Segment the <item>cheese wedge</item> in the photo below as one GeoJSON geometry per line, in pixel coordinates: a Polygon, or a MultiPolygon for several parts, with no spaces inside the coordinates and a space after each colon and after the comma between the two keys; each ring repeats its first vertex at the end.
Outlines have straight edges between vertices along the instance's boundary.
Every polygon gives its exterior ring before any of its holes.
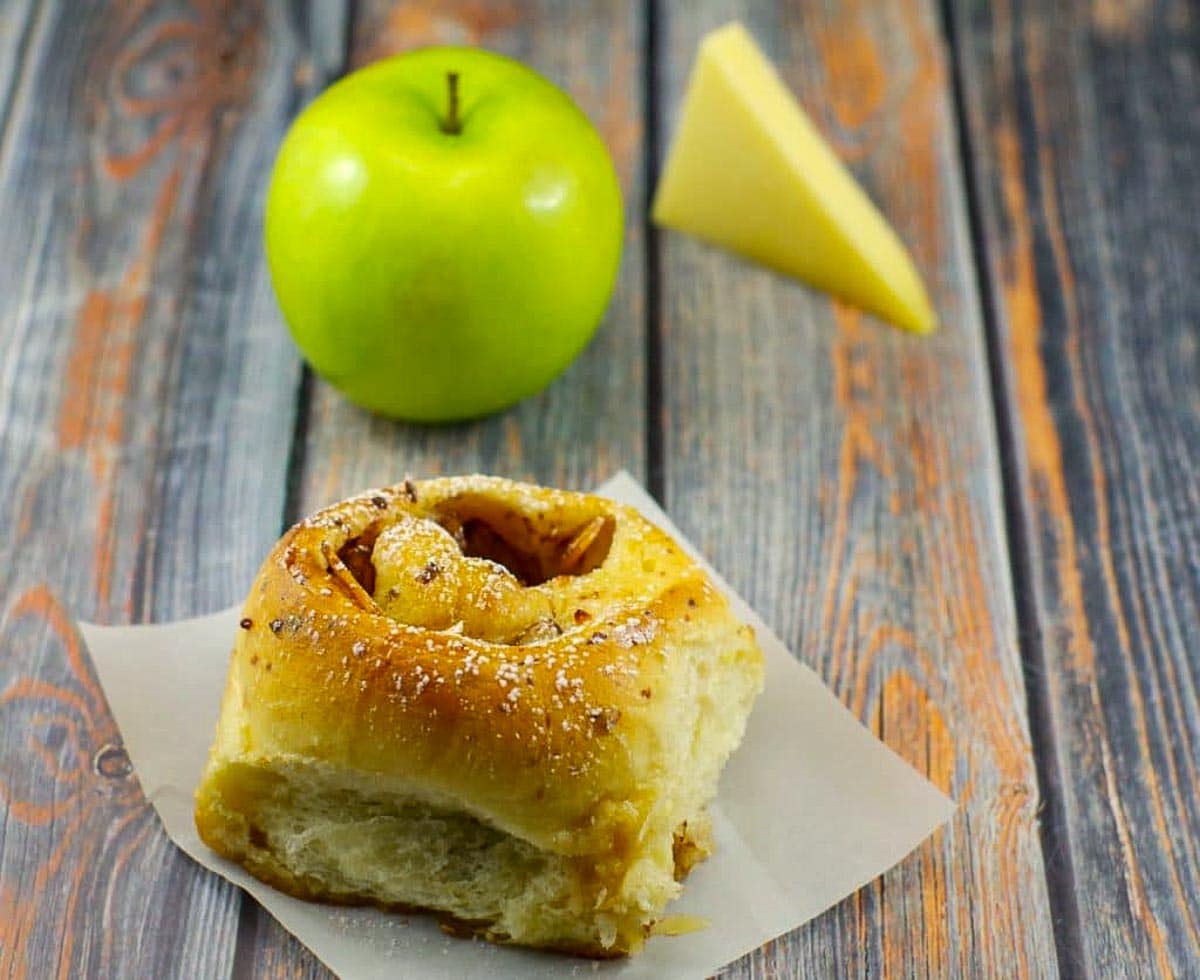
{"type": "Polygon", "coordinates": [[[652,214],[656,223],[687,232],[806,281],[909,330],[924,334],[934,329],[937,320],[922,283],[903,244],[810,121],[741,23],[732,23],[705,36],[691,74],[678,129],[657,189],[652,214]]]}

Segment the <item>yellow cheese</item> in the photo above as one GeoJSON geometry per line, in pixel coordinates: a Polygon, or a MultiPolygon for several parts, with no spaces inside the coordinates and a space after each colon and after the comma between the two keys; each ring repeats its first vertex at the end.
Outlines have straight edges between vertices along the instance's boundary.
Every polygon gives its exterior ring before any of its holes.
{"type": "Polygon", "coordinates": [[[655,222],[695,235],[801,279],[910,330],[923,334],[932,330],[937,320],[921,281],[901,241],[818,132],[742,24],[732,23],[705,36],[690,78],[679,127],[658,186],[652,212],[655,222]]]}

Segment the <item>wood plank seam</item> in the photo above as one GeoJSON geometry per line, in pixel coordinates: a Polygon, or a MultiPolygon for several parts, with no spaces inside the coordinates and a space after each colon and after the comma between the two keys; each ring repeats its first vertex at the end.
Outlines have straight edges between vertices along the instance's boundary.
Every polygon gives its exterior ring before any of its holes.
{"type": "MultiPolygon", "coordinates": [[[[297,385],[294,423],[288,457],[280,532],[285,531],[303,516],[301,499],[307,452],[308,432],[312,414],[313,370],[307,362],[303,361],[297,385]]],[[[316,8],[309,12],[316,35],[313,39],[314,45],[322,46],[328,41],[323,68],[325,88],[347,74],[349,69],[358,6],[356,0],[346,0],[342,8],[336,38],[327,37],[326,24],[320,22],[323,17],[330,17],[329,8],[316,8]]],[[[242,953],[241,938],[243,921],[239,923],[238,953],[242,953]]],[[[304,107],[297,106],[297,113],[304,107]]],[[[254,962],[252,952],[249,961],[254,962]]]]}
{"type": "MultiPolygon", "coordinates": [[[[306,457],[308,427],[310,422],[313,373],[308,363],[302,363],[296,388],[294,418],[284,480],[284,496],[281,515],[281,532],[299,519],[300,497],[306,457]]],[[[331,39],[324,19],[332,16],[328,8],[310,11],[312,33],[316,35],[310,39],[318,55],[326,87],[348,71],[357,5],[354,0],[347,0],[342,7],[339,26],[340,36],[331,39]]],[[[253,898],[243,892],[237,921],[235,945],[230,971],[231,980],[254,978],[260,919],[264,913],[253,898]]],[[[304,107],[296,106],[297,112],[304,107]]]]}
{"type": "Polygon", "coordinates": [[[21,95],[32,83],[34,62],[30,54],[38,45],[33,41],[46,31],[52,5],[34,2],[32,6],[34,12],[26,18],[18,43],[11,76],[12,81],[4,95],[3,103],[0,107],[0,170],[9,153],[10,125],[15,107],[21,95]]]}
{"type": "Polygon", "coordinates": [[[659,65],[657,40],[658,0],[645,0],[644,15],[643,147],[645,180],[645,200],[637,202],[643,209],[645,244],[645,368],[646,372],[645,459],[648,492],[661,504],[665,498],[664,416],[663,395],[662,307],[660,294],[661,260],[657,228],[651,219],[649,203],[658,179],[661,154],[659,135],[657,98],[659,65]]]}
{"type": "Polygon", "coordinates": [[[307,436],[312,412],[311,403],[314,378],[312,368],[305,362],[302,367],[296,394],[295,424],[293,430],[285,480],[285,498],[282,514],[281,533],[301,518],[301,499],[307,452],[307,436]]]}
{"type": "Polygon", "coordinates": [[[1038,638],[1038,618],[1031,584],[1034,578],[1032,555],[1025,534],[1018,469],[1021,465],[1014,429],[1015,408],[1009,400],[996,294],[988,270],[978,182],[966,108],[961,53],[952,0],[939,0],[940,20],[951,67],[950,82],[960,168],[963,176],[975,284],[980,300],[990,392],[1000,465],[1005,537],[1031,740],[1042,810],[1039,825],[1051,912],[1058,927],[1053,932],[1060,976],[1074,976],[1074,965],[1082,961],[1081,926],[1075,896],[1075,875],[1066,835],[1067,810],[1059,782],[1060,765],[1051,732],[1050,705],[1040,681],[1050,667],[1038,638]]]}
{"type": "Polygon", "coordinates": [[[236,930],[235,948],[230,971],[230,980],[253,980],[255,973],[255,959],[258,936],[258,923],[260,915],[264,914],[255,899],[242,891],[236,930]]]}

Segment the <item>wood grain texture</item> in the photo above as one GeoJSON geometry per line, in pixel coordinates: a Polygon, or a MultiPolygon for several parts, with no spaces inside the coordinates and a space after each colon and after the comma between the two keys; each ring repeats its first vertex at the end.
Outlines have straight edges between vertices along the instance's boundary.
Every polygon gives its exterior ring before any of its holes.
{"type": "Polygon", "coordinates": [[[283,5],[127,2],[118,4],[43,3],[28,39],[0,153],[0,416],[0,525],[6,530],[0,584],[0,732],[0,800],[0,974],[7,976],[221,976],[230,973],[238,913],[237,891],[197,868],[170,845],[145,801],[70,619],[77,616],[111,622],[178,617],[219,608],[238,597],[279,528],[299,367],[276,318],[255,235],[270,152],[298,98],[325,72],[306,29],[283,5]]]}
{"type": "Polygon", "coordinates": [[[0,519],[6,533],[0,596],[0,976],[328,976],[259,909],[174,853],[147,808],[70,619],[155,620],[209,610],[236,599],[284,520],[371,483],[473,469],[585,488],[623,465],[639,476],[661,473],[671,514],[861,719],[962,804],[956,821],[902,864],[816,921],[732,966],[722,976],[871,975],[1200,974],[1199,710],[1193,637],[1200,626],[1200,342],[1200,295],[1191,259],[1200,249],[1200,16],[1184,0],[949,3],[992,337],[983,335],[946,59],[933,2],[766,3],[361,2],[354,23],[354,64],[425,43],[476,43],[521,57],[564,85],[603,130],[627,193],[627,246],[616,297],[594,344],[547,392],[492,420],[437,430],[373,420],[301,372],[263,273],[259,232],[267,166],[289,118],[343,65],[346,5],[125,0],[107,5],[9,0],[0,10],[0,519]],[[910,243],[945,323],[929,341],[902,335],[800,286],[673,233],[645,237],[644,111],[665,149],[698,37],[734,15],[746,21],[834,145],[910,243]],[[1000,498],[1005,464],[1016,586],[1047,808],[1038,803],[1000,498]],[[653,106],[642,91],[647,50],[658,53],[653,106]],[[1001,389],[989,385],[988,342],[1001,389]]]}
{"type": "Polygon", "coordinates": [[[562,4],[546,0],[529,3],[487,3],[476,0],[449,0],[435,3],[369,2],[358,4],[352,54],[355,66],[414,47],[432,44],[471,44],[498,51],[522,60],[564,88],[596,124],[613,155],[622,184],[626,214],[624,251],[615,294],[594,340],[575,363],[542,393],[491,419],[443,428],[411,426],[374,418],[352,406],[322,381],[314,381],[298,510],[306,511],[370,486],[398,481],[408,473],[421,477],[477,471],[583,489],[623,467],[638,475],[644,472],[644,244],[645,189],[642,174],[642,18],[639,6],[630,0],[562,4]]]}
{"type": "Polygon", "coordinates": [[[1200,247],[1200,11],[1185,3],[1042,4],[1004,1],[953,7],[987,271],[992,281],[997,353],[1001,355],[1021,563],[1027,577],[1027,634],[1039,671],[1048,784],[1054,787],[1048,828],[1059,913],[1065,924],[1064,963],[1094,976],[1200,976],[1200,843],[1200,698],[1196,638],[1200,631],[1200,295],[1194,262],[1200,247]]]}
{"type": "Polygon", "coordinates": [[[898,866],[810,924],[730,967],[724,976],[1054,976],[1057,962],[1038,831],[1038,805],[1007,557],[983,328],[976,294],[951,95],[936,9],[928,2],[896,4],[705,4],[664,10],[658,22],[660,134],[664,147],[673,128],[689,67],[701,35],[734,16],[746,22],[825,134],[910,245],[941,316],[942,328],[927,340],[904,334],[795,283],[676,233],[660,233],[665,497],[672,516],[786,641],[881,738],[960,802],[954,821],[898,866]]]}
{"type": "Polygon", "coordinates": [[[21,82],[28,79],[31,73],[25,70],[26,56],[30,50],[37,46],[38,36],[44,28],[44,18],[40,16],[45,10],[33,0],[11,0],[0,8],[0,147],[2,147],[4,134],[8,131],[7,122],[21,82]]]}
{"type": "MultiPolygon", "coordinates": [[[[646,208],[642,152],[643,21],[641,8],[631,0],[563,4],[549,0],[527,3],[488,3],[475,0],[449,0],[432,3],[367,2],[356,5],[351,62],[356,66],[415,47],[433,44],[469,44],[495,50],[524,61],[564,88],[596,124],[613,155],[622,184],[626,213],[624,253],[615,294],[595,339],[574,364],[544,392],[495,417],[464,425],[425,428],[376,418],[352,406],[324,382],[314,379],[292,518],[363,489],[413,476],[482,472],[586,490],[623,467],[638,476],[645,473],[644,274],[644,216],[646,208]]],[[[329,976],[322,964],[259,909],[239,954],[239,974],[248,977],[329,976]]]]}

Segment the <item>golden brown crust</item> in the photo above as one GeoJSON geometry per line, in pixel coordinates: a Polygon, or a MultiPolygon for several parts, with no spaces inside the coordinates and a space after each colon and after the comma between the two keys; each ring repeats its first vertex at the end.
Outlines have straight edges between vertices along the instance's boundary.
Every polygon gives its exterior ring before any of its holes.
{"type": "MultiPolygon", "coordinates": [[[[270,860],[229,847],[210,776],[225,762],[298,758],[403,782],[406,792],[461,807],[486,823],[544,850],[583,861],[601,899],[618,893],[632,857],[663,804],[659,788],[676,750],[668,724],[686,708],[674,678],[681,652],[704,643],[739,649],[740,665],[761,675],[761,657],[748,630],[732,619],[724,599],[670,538],[631,509],[601,498],[480,477],[439,479],[372,490],[326,509],[288,530],[263,565],[246,602],[234,650],[218,739],[198,798],[197,823],[204,840],[276,887],[302,898],[336,898],[270,860]]],[[[684,842],[679,869],[684,871],[703,854],[684,842]]],[[[612,954],[613,948],[597,945],[587,955],[612,954]]]]}
{"type": "MultiPolygon", "coordinates": [[[[585,825],[597,801],[593,781],[574,778],[606,769],[624,773],[640,733],[636,722],[653,704],[655,680],[676,623],[700,622],[726,604],[670,539],[630,509],[601,498],[522,486],[486,478],[434,480],[368,492],[325,510],[291,528],[265,563],[243,611],[252,624],[238,636],[234,657],[252,727],[257,714],[275,730],[260,733],[284,751],[305,747],[303,734],[286,730],[308,720],[288,706],[304,706],[312,692],[320,691],[324,715],[346,722],[323,746],[306,746],[316,754],[354,756],[359,767],[388,773],[403,759],[405,773],[426,771],[438,789],[464,778],[508,809],[512,821],[528,833],[544,826],[585,825]],[[530,540],[568,541],[598,514],[621,519],[605,566],[590,575],[586,589],[569,591],[587,615],[555,638],[514,646],[456,633],[409,626],[386,616],[338,557],[353,542],[374,537],[403,517],[433,518],[474,513],[485,498],[497,523],[527,525],[530,540]],[[547,784],[564,777],[580,786],[579,794],[563,794],[561,780],[548,800],[547,784]],[[653,573],[637,570],[632,589],[627,565],[654,562],[653,573]],[[469,769],[438,767],[438,759],[451,757],[469,769]]],[[[572,846],[533,832],[542,846],[572,846]]]]}

